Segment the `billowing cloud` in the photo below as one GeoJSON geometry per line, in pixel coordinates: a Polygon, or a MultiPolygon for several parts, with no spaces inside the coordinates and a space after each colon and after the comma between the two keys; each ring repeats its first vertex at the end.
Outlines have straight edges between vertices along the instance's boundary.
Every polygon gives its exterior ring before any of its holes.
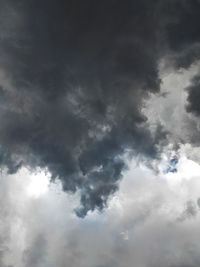
{"type": "Polygon", "coordinates": [[[200,1],[150,1],[144,0],[123,2],[119,0],[113,1],[61,1],[27,1],[23,0],[18,3],[1,0],[0,5],[1,24],[0,29],[0,97],[0,135],[1,165],[7,167],[10,174],[17,172],[24,165],[34,170],[37,166],[50,172],[53,180],[59,177],[65,191],[72,192],[81,191],[81,205],[76,211],[79,216],[83,217],[91,210],[104,208],[110,195],[116,191],[122,172],[125,168],[123,156],[127,150],[133,154],[138,154],[151,160],[157,158],[161,148],[162,140],[167,138],[166,130],[158,124],[152,132],[150,124],[143,112],[144,102],[151,94],[158,93],[160,89],[159,63],[165,57],[177,68],[188,67],[198,59],[199,33],[198,22],[200,1]]]}
{"type": "Polygon", "coordinates": [[[157,63],[158,59],[155,10],[156,2],[140,1],[128,1],[125,5],[118,1],[102,1],[95,3],[91,1],[43,1],[39,2],[31,1],[22,1],[18,4],[11,1],[1,1],[2,18],[0,50],[2,57],[0,61],[1,77],[1,102],[0,111],[1,125],[0,130],[1,162],[8,167],[10,173],[16,172],[22,165],[46,168],[52,175],[52,179],[59,178],[62,182],[64,190],[74,192],[81,189],[81,207],[76,213],[80,216],[84,216],[88,210],[102,209],[105,205],[109,195],[116,191],[124,164],[121,158],[127,149],[137,153],[141,153],[148,157],[156,157],[159,138],[153,136],[148,129],[145,116],[141,112],[143,99],[147,98],[150,92],[158,92],[160,83],[157,63]]]}
{"type": "Polygon", "coordinates": [[[199,102],[200,76],[199,72],[200,60],[200,0],[103,0],[99,1],[87,0],[19,0],[0,0],[0,212],[0,266],[5,267],[143,267],[195,267],[200,266],[199,226],[200,222],[200,146],[199,123],[200,107],[199,102]]]}

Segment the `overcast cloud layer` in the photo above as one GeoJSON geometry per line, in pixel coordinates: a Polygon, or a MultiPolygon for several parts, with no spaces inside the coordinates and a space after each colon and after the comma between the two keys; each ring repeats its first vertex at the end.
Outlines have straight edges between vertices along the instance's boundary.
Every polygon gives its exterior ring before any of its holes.
{"type": "Polygon", "coordinates": [[[200,156],[200,101],[200,0],[104,0],[100,1],[62,0],[0,0],[0,162],[2,173],[0,179],[0,196],[1,200],[0,217],[0,267],[48,267],[61,266],[78,267],[196,267],[200,266],[199,227],[200,192],[199,188],[200,156]],[[49,180],[57,183],[48,187],[49,180]]]}

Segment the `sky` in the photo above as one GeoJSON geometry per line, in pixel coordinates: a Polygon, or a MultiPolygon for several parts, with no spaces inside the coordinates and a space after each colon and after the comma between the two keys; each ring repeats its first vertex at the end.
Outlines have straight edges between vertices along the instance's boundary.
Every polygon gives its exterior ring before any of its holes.
{"type": "Polygon", "coordinates": [[[200,267],[200,227],[200,90],[200,0],[84,0],[0,0],[0,204],[0,267],[186,267],[200,267]]]}

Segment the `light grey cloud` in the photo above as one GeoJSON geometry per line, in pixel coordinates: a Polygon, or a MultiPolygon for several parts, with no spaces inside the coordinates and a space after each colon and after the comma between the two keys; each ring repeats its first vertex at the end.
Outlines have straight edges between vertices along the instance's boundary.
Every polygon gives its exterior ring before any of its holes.
{"type": "MultiPolygon", "coordinates": [[[[67,265],[84,267],[105,266],[130,267],[133,262],[137,266],[176,266],[186,265],[195,267],[199,261],[199,239],[198,241],[200,216],[197,203],[199,196],[199,179],[194,177],[183,178],[178,182],[178,173],[164,174],[156,177],[152,170],[144,166],[138,166],[134,164],[130,165],[130,170],[125,173],[120,189],[109,202],[109,207],[102,213],[91,213],[84,219],[80,219],[75,216],[73,209],[77,204],[78,196],[68,196],[56,186],[51,185],[49,191],[37,197],[30,196],[27,192],[31,179],[31,173],[22,169],[21,176],[17,174],[1,179],[0,183],[5,192],[9,192],[9,197],[4,199],[4,204],[10,212],[10,217],[8,221],[1,220],[3,225],[9,228],[10,235],[4,238],[5,247],[9,248],[9,252],[4,252],[2,264],[12,265],[16,267],[36,266],[44,267],[57,265],[63,267],[67,265]],[[177,219],[185,214],[184,220],[177,219]],[[172,184],[175,178],[178,184],[172,184]],[[193,215],[193,206],[196,210],[193,215]],[[26,176],[26,184],[24,181],[26,176]]],[[[1,213],[1,219],[5,215],[1,213]]]]}

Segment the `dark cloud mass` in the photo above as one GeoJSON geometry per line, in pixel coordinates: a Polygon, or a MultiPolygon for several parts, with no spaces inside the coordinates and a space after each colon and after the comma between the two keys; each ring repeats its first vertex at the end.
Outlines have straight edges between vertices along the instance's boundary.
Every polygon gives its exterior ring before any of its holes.
{"type": "Polygon", "coordinates": [[[197,117],[198,116],[200,115],[199,96],[200,98],[200,76],[198,75],[194,76],[191,82],[191,85],[185,89],[188,91],[188,100],[187,111],[190,112],[194,113],[197,117]]]}
{"type": "Polygon", "coordinates": [[[189,1],[185,0],[181,1],[177,0],[173,1],[170,1],[163,1],[165,2],[163,10],[167,16],[164,24],[166,28],[166,32],[165,39],[167,43],[167,47],[171,50],[170,51],[173,55],[173,60],[177,68],[188,68],[189,66],[200,58],[200,28],[199,24],[200,8],[200,0],[193,0],[189,1]]]}
{"type": "Polygon", "coordinates": [[[86,215],[88,211],[96,208],[100,210],[105,206],[109,195],[116,191],[118,183],[125,165],[122,159],[123,154],[127,149],[151,158],[157,157],[159,139],[164,136],[163,132],[159,132],[159,136],[151,134],[145,117],[141,112],[143,102],[150,94],[159,92],[160,81],[158,73],[158,62],[164,54],[173,54],[178,66],[189,66],[194,60],[193,55],[198,54],[196,49],[199,41],[199,1],[162,1],[130,1],[110,0],[94,1],[90,0],[84,1],[76,0],[70,1],[36,0],[6,1],[0,0],[0,74],[1,78],[0,91],[0,142],[1,160],[2,166],[7,165],[9,173],[14,173],[23,165],[33,168],[37,166],[48,169],[54,179],[59,178],[62,182],[64,190],[74,192],[80,189],[81,197],[81,207],[77,210],[77,214],[82,217],[86,215]]]}

